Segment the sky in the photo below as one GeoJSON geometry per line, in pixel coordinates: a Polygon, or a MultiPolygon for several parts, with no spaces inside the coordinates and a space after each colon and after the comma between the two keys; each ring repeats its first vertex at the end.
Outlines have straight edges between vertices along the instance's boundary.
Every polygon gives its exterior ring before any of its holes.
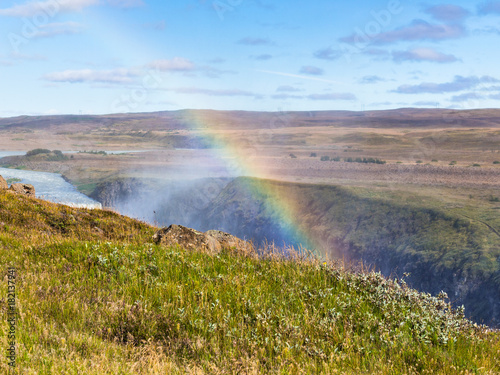
{"type": "Polygon", "coordinates": [[[188,109],[247,110],[255,111],[378,110],[407,107],[428,108],[497,108],[500,103],[500,48],[500,2],[372,0],[344,1],[320,0],[176,0],[0,0],[0,117],[53,114],[100,114],[188,109]]]}

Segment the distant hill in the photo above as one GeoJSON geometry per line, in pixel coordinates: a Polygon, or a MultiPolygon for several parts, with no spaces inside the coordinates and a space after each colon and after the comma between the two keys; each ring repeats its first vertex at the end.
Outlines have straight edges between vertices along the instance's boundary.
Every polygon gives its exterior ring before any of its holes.
{"type": "Polygon", "coordinates": [[[139,124],[142,130],[157,130],[174,129],[188,125],[197,127],[203,126],[204,122],[197,122],[200,118],[216,127],[231,124],[239,128],[258,129],[267,129],[275,127],[339,126],[378,128],[407,127],[471,127],[500,128],[500,109],[488,109],[468,110],[403,108],[392,110],[356,112],[352,111],[265,112],[237,111],[193,110],[164,111],[160,112],[99,115],[61,115],[39,116],[23,116],[0,119],[0,129],[56,129],[60,131],[73,129],[76,125],[78,130],[90,130],[119,124],[122,130],[135,130],[139,124]]]}

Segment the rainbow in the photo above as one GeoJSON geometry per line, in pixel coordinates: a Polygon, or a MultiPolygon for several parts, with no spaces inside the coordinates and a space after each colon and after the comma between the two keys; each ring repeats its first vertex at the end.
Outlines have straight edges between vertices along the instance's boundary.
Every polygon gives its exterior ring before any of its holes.
{"type": "MultiPolygon", "coordinates": [[[[211,126],[215,122],[210,117],[210,111],[194,111],[187,111],[186,125],[207,142],[215,153],[215,157],[225,163],[228,169],[238,176],[263,178],[261,176],[270,176],[269,171],[260,163],[254,162],[258,154],[256,148],[251,145],[223,136],[221,132],[211,126]]],[[[294,238],[303,248],[318,254],[319,244],[309,233],[302,223],[301,218],[303,214],[299,205],[294,198],[288,197],[275,186],[264,179],[248,179],[245,188],[257,200],[262,197],[267,197],[266,205],[267,214],[279,223],[287,238],[294,238]]]]}

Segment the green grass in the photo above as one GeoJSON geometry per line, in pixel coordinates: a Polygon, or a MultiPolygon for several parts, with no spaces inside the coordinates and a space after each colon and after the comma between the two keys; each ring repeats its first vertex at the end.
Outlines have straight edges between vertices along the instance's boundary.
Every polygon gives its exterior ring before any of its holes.
{"type": "Polygon", "coordinates": [[[498,324],[498,300],[490,297],[498,295],[500,288],[500,217],[496,208],[498,204],[490,198],[497,195],[489,192],[477,192],[472,200],[467,190],[461,192],[457,189],[414,188],[405,192],[397,186],[392,191],[386,187],[374,188],[290,183],[248,178],[237,178],[222,191],[210,209],[208,220],[216,222],[233,212],[231,231],[251,238],[262,234],[270,238],[276,233],[286,233],[288,241],[294,241],[312,249],[323,250],[320,254],[331,259],[361,260],[388,275],[401,275],[405,272],[410,274],[407,279],[408,283],[424,291],[436,294],[443,290],[454,297],[454,303],[466,305],[466,314],[477,321],[498,324]],[[288,202],[294,202],[289,212],[278,209],[273,204],[277,197],[287,197],[288,202]],[[290,224],[290,217],[300,218],[290,224]]]}
{"type": "MultiPolygon", "coordinates": [[[[242,255],[232,250],[213,256],[200,252],[189,252],[177,247],[166,248],[149,243],[156,228],[106,211],[69,208],[0,191],[0,265],[16,268],[18,317],[17,334],[18,352],[16,374],[86,373],[91,374],[215,373],[296,373],[463,374],[492,374],[500,372],[500,334],[475,325],[463,318],[463,311],[453,311],[443,295],[436,297],[416,292],[403,281],[388,280],[377,273],[348,271],[341,266],[298,255],[285,258],[276,252],[261,257],[242,255]]],[[[0,331],[0,346],[6,347],[6,329],[0,331]]],[[[0,371],[7,371],[7,361],[1,357],[0,371]]],[[[3,317],[6,310],[5,298],[0,305],[3,317]]],[[[4,272],[3,285],[8,285],[4,272]]]]}
{"type": "Polygon", "coordinates": [[[97,186],[97,183],[93,182],[89,182],[91,183],[85,183],[77,184],[76,186],[77,190],[86,195],[89,196],[94,192],[97,186]]]}

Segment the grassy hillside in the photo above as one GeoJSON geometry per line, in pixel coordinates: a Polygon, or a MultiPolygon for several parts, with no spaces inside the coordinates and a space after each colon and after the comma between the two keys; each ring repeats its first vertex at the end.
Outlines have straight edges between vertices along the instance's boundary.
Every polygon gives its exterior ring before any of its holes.
{"type": "Polygon", "coordinates": [[[401,275],[408,273],[408,282],[417,289],[437,294],[442,290],[453,296],[453,301],[458,305],[465,304],[467,315],[478,321],[498,325],[500,321],[499,309],[500,293],[500,236],[497,229],[500,225],[497,202],[489,202],[487,197],[467,198],[460,200],[454,197],[455,207],[449,207],[449,200],[437,196],[433,197],[424,192],[398,190],[390,192],[384,189],[371,188],[290,183],[241,177],[232,181],[209,207],[204,217],[207,223],[217,223],[222,230],[257,240],[267,239],[278,243],[304,240],[293,237],[297,226],[306,234],[311,246],[316,249],[326,249],[324,254],[334,259],[362,260],[380,270],[386,275],[401,275]],[[283,226],[290,214],[274,206],[275,197],[285,197],[296,218],[291,228],[283,226]]]}
{"type": "MultiPolygon", "coordinates": [[[[276,254],[261,258],[244,256],[232,251],[213,256],[197,252],[187,252],[180,248],[164,248],[149,243],[155,228],[109,212],[69,208],[0,191],[0,263],[3,269],[2,290],[6,293],[8,267],[16,268],[17,318],[17,374],[56,374],[249,373],[465,373],[493,374],[500,372],[500,334],[476,326],[463,318],[461,311],[452,311],[442,296],[436,298],[415,292],[402,281],[391,281],[375,273],[348,272],[338,265],[323,263],[302,257],[284,259],[276,254]]],[[[6,328],[0,331],[0,346],[7,348],[6,328]]],[[[2,296],[0,306],[3,322],[7,309],[6,299],[2,296]]],[[[0,372],[6,372],[8,367],[6,359],[2,355],[0,372]]]]}

